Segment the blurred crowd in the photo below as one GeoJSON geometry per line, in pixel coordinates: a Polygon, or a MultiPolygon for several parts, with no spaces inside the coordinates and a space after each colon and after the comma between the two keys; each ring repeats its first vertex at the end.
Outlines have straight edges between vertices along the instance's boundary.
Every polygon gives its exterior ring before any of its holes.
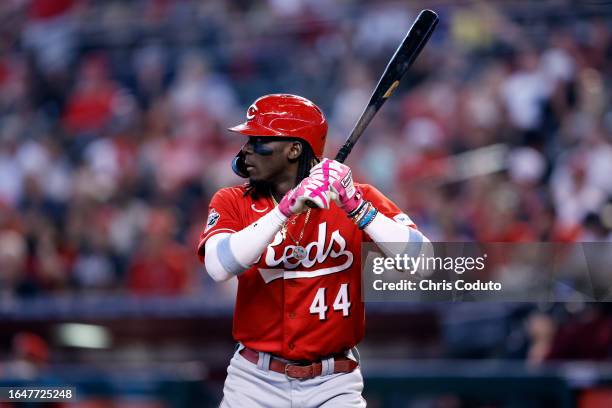
{"type": "MultiPolygon", "coordinates": [[[[331,124],[326,155],[333,156],[363,109],[386,62],[416,16],[418,3],[393,1],[269,0],[265,2],[245,1],[136,0],[127,1],[47,0],[10,0],[0,5],[0,297],[83,291],[126,291],[141,295],[178,295],[213,289],[195,255],[196,240],[203,228],[209,198],[218,188],[243,182],[231,172],[230,161],[244,141],[224,129],[244,120],[245,109],[259,95],[278,92],[301,94],[323,107],[331,124]]],[[[611,18],[594,12],[581,14],[542,2],[534,2],[544,13],[528,13],[510,2],[470,2],[457,6],[439,2],[440,27],[397,92],[381,110],[348,160],[358,180],[372,183],[398,203],[433,241],[610,241],[612,237],[612,110],[610,106],[612,61],[611,18]]]]}

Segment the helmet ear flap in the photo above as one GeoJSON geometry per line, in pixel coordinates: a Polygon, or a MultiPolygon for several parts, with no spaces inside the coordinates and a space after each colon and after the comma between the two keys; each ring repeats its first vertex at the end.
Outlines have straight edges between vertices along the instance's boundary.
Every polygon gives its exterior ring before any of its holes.
{"type": "Polygon", "coordinates": [[[237,174],[240,177],[244,178],[248,178],[249,176],[248,171],[247,173],[244,154],[241,150],[235,157],[232,161],[232,169],[236,175],[237,174]]]}

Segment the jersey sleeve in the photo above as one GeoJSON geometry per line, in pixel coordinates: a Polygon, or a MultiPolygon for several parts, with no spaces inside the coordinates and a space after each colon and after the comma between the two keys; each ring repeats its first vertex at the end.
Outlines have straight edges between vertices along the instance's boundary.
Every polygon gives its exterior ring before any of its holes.
{"type": "Polygon", "coordinates": [[[381,213],[398,223],[413,228],[418,228],[408,215],[403,212],[397,205],[373,186],[366,184],[360,184],[359,187],[363,194],[364,198],[372,203],[378,210],[381,213]]]}
{"type": "Polygon", "coordinates": [[[223,189],[214,194],[210,202],[208,210],[208,215],[204,229],[201,235],[197,249],[197,253],[200,261],[204,261],[204,256],[205,244],[208,239],[215,234],[224,232],[233,233],[241,230],[245,227],[237,204],[242,198],[239,193],[230,189],[223,189]]]}

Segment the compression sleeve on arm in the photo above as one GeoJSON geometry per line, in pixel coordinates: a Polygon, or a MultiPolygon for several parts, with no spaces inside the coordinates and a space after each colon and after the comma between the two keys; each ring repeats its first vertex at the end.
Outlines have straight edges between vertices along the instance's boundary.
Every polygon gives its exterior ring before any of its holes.
{"type": "Polygon", "coordinates": [[[205,265],[210,276],[216,281],[223,281],[242,273],[252,265],[258,259],[287,219],[276,207],[270,212],[255,222],[238,232],[229,234],[216,234],[207,240],[205,246],[205,265]]]}
{"type": "Polygon", "coordinates": [[[422,253],[428,253],[432,252],[432,247],[429,239],[416,229],[396,222],[385,215],[379,212],[372,221],[365,229],[365,231],[385,254],[391,257],[396,255],[398,251],[398,243],[406,243],[401,252],[413,256],[417,256],[422,253]]]}

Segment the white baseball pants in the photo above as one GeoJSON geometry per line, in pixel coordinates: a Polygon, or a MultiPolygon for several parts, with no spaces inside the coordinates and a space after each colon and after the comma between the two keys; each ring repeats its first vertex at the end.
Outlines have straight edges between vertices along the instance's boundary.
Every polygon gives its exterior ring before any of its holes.
{"type": "Polygon", "coordinates": [[[221,403],[220,408],[236,408],[240,407],[251,408],[302,408],[321,407],[326,408],[365,407],[366,403],[361,394],[363,389],[363,379],[359,366],[352,373],[340,373],[323,375],[304,381],[289,379],[284,375],[268,369],[270,355],[266,353],[260,353],[259,361],[257,365],[247,360],[239,354],[241,345],[235,353],[227,370],[228,374],[224,386],[224,397],[221,403]]]}

